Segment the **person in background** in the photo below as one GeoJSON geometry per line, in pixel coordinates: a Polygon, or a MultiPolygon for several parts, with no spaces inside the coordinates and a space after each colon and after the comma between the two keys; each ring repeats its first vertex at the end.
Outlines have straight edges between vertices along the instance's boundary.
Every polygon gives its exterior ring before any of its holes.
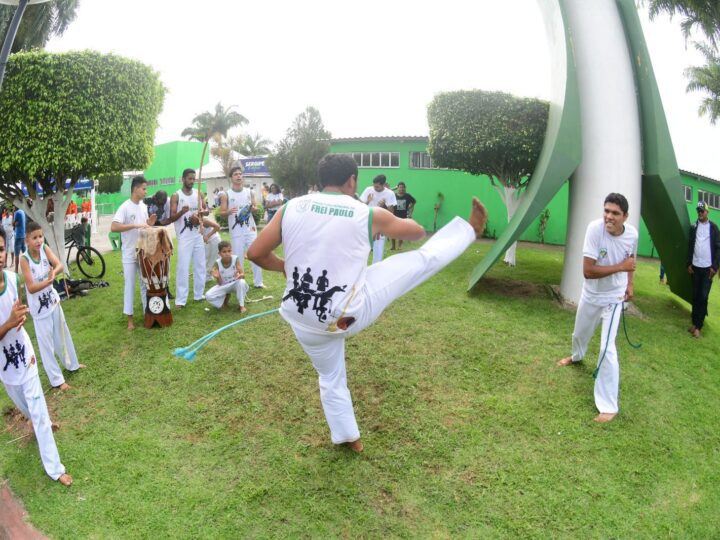
{"type": "Polygon", "coordinates": [[[282,194],[278,185],[274,183],[270,186],[270,191],[265,200],[265,207],[267,211],[267,222],[270,222],[279,208],[284,204],[284,198],[282,194]]]}
{"type": "Polygon", "coordinates": [[[705,202],[699,201],[696,208],[698,219],[690,229],[687,262],[688,272],[691,276],[693,290],[691,319],[692,317],[692,324],[688,330],[693,337],[698,338],[703,327],[705,318],[707,314],[708,299],[711,288],[713,278],[717,272],[720,261],[720,234],[717,225],[708,219],[708,208],[705,202]]]}
{"type": "MultiPolygon", "coordinates": [[[[397,204],[394,209],[394,215],[401,219],[412,219],[412,214],[416,203],[416,199],[413,196],[406,192],[406,184],[403,182],[399,182],[396,189],[397,189],[396,200],[397,204]]],[[[396,240],[392,239],[391,251],[396,249],[396,240]]],[[[398,240],[398,249],[402,247],[403,240],[398,240]]]]}

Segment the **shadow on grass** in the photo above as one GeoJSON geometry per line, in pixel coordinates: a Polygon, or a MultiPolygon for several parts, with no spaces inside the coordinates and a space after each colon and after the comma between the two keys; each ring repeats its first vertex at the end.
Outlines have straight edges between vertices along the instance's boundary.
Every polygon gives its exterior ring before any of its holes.
{"type": "Polygon", "coordinates": [[[474,298],[489,294],[511,298],[537,298],[554,299],[547,285],[518,280],[491,278],[493,277],[484,277],[469,291],[469,295],[474,298]]]}

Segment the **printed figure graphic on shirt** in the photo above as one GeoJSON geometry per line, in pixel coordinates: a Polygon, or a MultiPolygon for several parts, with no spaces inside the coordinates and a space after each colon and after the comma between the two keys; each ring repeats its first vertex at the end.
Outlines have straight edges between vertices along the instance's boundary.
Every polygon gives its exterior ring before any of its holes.
{"type": "Polygon", "coordinates": [[[304,310],[308,308],[310,299],[314,298],[313,309],[321,323],[327,319],[327,314],[332,308],[332,296],[336,293],[345,291],[348,285],[338,286],[334,286],[326,290],[330,283],[327,277],[327,270],[323,270],[321,275],[317,281],[318,289],[313,291],[312,286],[314,282],[311,268],[307,268],[306,272],[302,277],[300,283],[298,283],[297,276],[297,267],[295,267],[296,272],[293,272],[293,281],[294,287],[288,291],[287,295],[283,298],[283,302],[290,298],[292,298],[298,308],[298,313],[303,314],[304,310]]]}
{"type": "Polygon", "coordinates": [[[39,295],[38,299],[39,307],[37,313],[39,314],[42,310],[44,308],[50,309],[54,294],[50,291],[46,291],[39,295]]]}
{"type": "Polygon", "coordinates": [[[3,352],[6,359],[6,363],[2,371],[6,371],[10,364],[13,364],[16,369],[19,369],[20,361],[25,366],[27,366],[25,355],[25,346],[20,344],[16,339],[15,346],[10,345],[9,350],[3,345],[3,352]]]}
{"type": "Polygon", "coordinates": [[[244,206],[233,216],[235,221],[232,227],[232,229],[238,226],[242,227],[243,226],[249,226],[250,224],[249,222],[251,214],[250,210],[250,206],[244,206]]]}
{"type": "Polygon", "coordinates": [[[192,232],[194,228],[198,228],[199,227],[199,223],[193,223],[192,218],[190,217],[185,216],[183,219],[184,225],[179,233],[182,234],[187,230],[190,232],[192,232]]]}

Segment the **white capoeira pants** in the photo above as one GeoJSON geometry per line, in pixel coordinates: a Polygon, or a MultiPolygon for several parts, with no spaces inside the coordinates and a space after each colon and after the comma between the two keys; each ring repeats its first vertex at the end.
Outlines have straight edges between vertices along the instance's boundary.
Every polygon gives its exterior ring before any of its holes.
{"type": "Polygon", "coordinates": [[[357,440],[360,436],[347,383],[344,352],[345,338],[354,336],[374,322],[386,308],[395,300],[427,280],[463,253],[476,237],[473,228],[463,219],[457,217],[439,231],[418,250],[398,254],[368,268],[365,285],[358,294],[363,301],[363,309],[355,315],[356,321],[343,333],[333,333],[319,334],[307,331],[297,326],[292,327],[299,342],[310,358],[319,376],[320,398],[330,430],[332,443],[338,444],[357,440]]]}
{"type": "Polygon", "coordinates": [[[616,414],[619,410],[618,400],[620,373],[617,351],[615,341],[619,323],[622,315],[622,302],[605,305],[594,305],[581,298],[577,310],[575,324],[572,339],[572,362],[580,362],[585,356],[588,345],[598,325],[602,321],[600,350],[597,361],[601,362],[598,375],[595,381],[594,394],[596,407],[600,413],[616,414]]]}
{"type": "Polygon", "coordinates": [[[240,306],[245,306],[245,297],[249,288],[249,287],[244,279],[240,279],[226,284],[214,286],[206,292],[206,300],[212,305],[217,308],[222,308],[226,295],[234,292],[240,306]]]}
{"type": "Polygon", "coordinates": [[[5,384],[6,391],[15,405],[25,417],[31,420],[36,437],[41,458],[45,471],[51,479],[56,480],[65,473],[65,468],[61,462],[52,431],[52,426],[39,377],[35,375],[22,385],[13,385],[5,384]]]}
{"type": "Polygon", "coordinates": [[[184,306],[187,301],[189,290],[189,279],[190,263],[192,260],[193,266],[193,286],[194,300],[202,300],[204,291],[206,274],[205,245],[200,235],[196,235],[191,242],[178,244],[177,255],[178,255],[176,271],[176,293],[175,306],[184,306]]]}
{"type": "Polygon", "coordinates": [[[51,385],[55,387],[62,385],[65,381],[62,371],[57,361],[56,356],[70,372],[79,369],[79,363],[69,330],[64,318],[64,314],[61,306],[57,304],[50,315],[39,319],[33,319],[34,326],[42,363],[51,385]]]}
{"type": "Polygon", "coordinates": [[[137,262],[129,263],[123,262],[124,288],[124,302],[123,313],[128,316],[132,316],[134,311],[134,297],[136,280],[139,279],[140,283],[140,293],[143,310],[145,309],[146,303],[146,288],[141,278],[139,265],[137,262]]]}
{"type": "MultiPolygon", "coordinates": [[[[256,231],[245,230],[241,235],[231,236],[231,241],[233,253],[238,256],[244,268],[244,263],[245,253],[257,236],[256,231]]],[[[262,269],[258,266],[251,262],[250,265],[252,269],[253,277],[253,285],[256,287],[263,285],[262,269]]]]}
{"type": "Polygon", "coordinates": [[[386,237],[382,235],[379,235],[379,238],[373,241],[373,258],[372,265],[377,264],[383,260],[384,252],[384,248],[386,240],[386,237]]]}
{"type": "Polygon", "coordinates": [[[218,245],[221,241],[218,235],[212,235],[208,241],[205,245],[206,267],[206,281],[212,281],[213,279],[211,273],[213,266],[219,256],[218,249],[218,245]]]}

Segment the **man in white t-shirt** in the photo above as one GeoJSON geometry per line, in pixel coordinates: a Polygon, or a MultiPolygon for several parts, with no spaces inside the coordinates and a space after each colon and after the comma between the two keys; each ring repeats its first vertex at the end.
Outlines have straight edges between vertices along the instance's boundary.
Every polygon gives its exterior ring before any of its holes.
{"type": "Polygon", "coordinates": [[[372,236],[379,233],[403,240],[420,240],[425,234],[423,228],[411,219],[399,219],[383,208],[370,208],[354,198],[357,185],[357,165],[351,156],[330,153],[320,161],[318,172],[323,191],[292,199],[278,211],[273,219],[263,230],[248,251],[250,260],[269,270],[285,272],[286,287],[279,312],[290,325],[298,341],[308,355],[318,374],[321,400],[333,444],[348,444],[353,451],[360,452],[363,448],[348,386],[345,362],[345,339],[356,335],[375,321],[390,303],[424,282],[464,252],[481,234],[487,219],[485,208],[475,198],[469,222],[457,217],[439,231],[419,249],[396,255],[368,268],[367,261],[372,236]],[[272,251],[282,243],[284,260],[278,257],[272,251]]]}
{"type": "MultiPolygon", "coordinates": [[[[147,191],[147,180],[142,176],[137,176],[132,179],[131,186],[131,197],[121,205],[113,218],[111,225],[111,231],[121,233],[123,272],[124,276],[124,305],[123,312],[128,318],[128,330],[134,330],[133,313],[135,283],[139,273],[139,266],[136,254],[136,246],[140,229],[152,227],[157,219],[157,215],[148,216],[147,207],[143,201],[147,191]]],[[[146,304],[146,290],[141,278],[140,283],[140,289],[143,308],[146,304]]]]}
{"type": "Polygon", "coordinates": [[[720,233],[716,224],[708,219],[708,207],[704,201],[699,201],[696,208],[698,219],[691,228],[689,238],[688,258],[687,262],[688,272],[691,276],[693,288],[691,326],[688,330],[693,337],[699,337],[707,312],[708,299],[711,288],[713,278],[717,272],[720,261],[720,233]]]}
{"type": "Polygon", "coordinates": [[[572,355],[558,361],[557,366],[567,366],[581,361],[584,357],[589,343],[599,323],[602,322],[601,342],[594,393],[596,407],[600,413],[593,419],[597,422],[609,422],[618,414],[619,366],[615,340],[624,302],[633,299],[633,278],[635,269],[638,238],[638,231],[631,225],[626,223],[629,205],[625,196],[611,192],[604,200],[604,217],[590,223],[586,231],[583,252],[583,273],[585,278],[576,317],[572,340],[572,355]]]}
{"type": "MultiPolygon", "coordinates": [[[[360,197],[361,202],[365,203],[370,207],[378,207],[383,208],[394,214],[395,205],[397,205],[395,193],[386,187],[386,176],[381,174],[377,176],[373,179],[373,185],[365,189],[360,197]]],[[[373,239],[373,265],[383,260],[384,252],[385,236],[381,234],[377,234],[373,239]]]]}

